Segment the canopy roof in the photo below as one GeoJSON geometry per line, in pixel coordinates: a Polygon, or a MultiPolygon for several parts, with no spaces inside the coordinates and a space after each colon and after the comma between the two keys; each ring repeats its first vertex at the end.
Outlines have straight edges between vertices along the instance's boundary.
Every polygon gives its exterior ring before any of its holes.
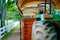
{"type": "MultiPolygon", "coordinates": [[[[21,15],[30,14],[28,15],[32,14],[36,15],[38,11],[38,9],[39,9],[37,5],[41,3],[44,3],[45,0],[17,0],[17,5],[21,13],[20,12],[21,15]]],[[[52,4],[50,5],[55,6],[56,6],[57,11],[59,8],[60,10],[60,1],[58,0],[52,0],[52,4]]],[[[46,0],[47,4],[49,1],[50,0],[46,0]]],[[[48,5],[48,7],[49,7],[49,6],[48,5]]],[[[47,12],[48,14],[48,11],[47,12]]]]}
{"type": "MultiPolygon", "coordinates": [[[[35,5],[40,3],[45,1],[43,0],[18,0],[17,3],[20,8],[22,8],[33,5],[34,3],[35,5]]],[[[52,6],[56,6],[57,9],[60,9],[60,1],[58,0],[52,0],[52,6]]],[[[48,2],[49,2],[49,0],[45,0],[48,2]]]]}

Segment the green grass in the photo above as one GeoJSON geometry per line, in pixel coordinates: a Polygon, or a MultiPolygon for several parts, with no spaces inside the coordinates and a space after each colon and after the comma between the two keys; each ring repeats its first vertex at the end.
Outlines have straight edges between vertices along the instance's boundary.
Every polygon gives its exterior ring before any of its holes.
{"type": "Polygon", "coordinates": [[[8,40],[6,39],[10,36],[8,35],[11,35],[14,31],[15,30],[19,27],[21,27],[19,25],[21,24],[19,24],[17,25],[8,33],[6,33],[4,37],[0,39],[1,40],[8,40]]]}

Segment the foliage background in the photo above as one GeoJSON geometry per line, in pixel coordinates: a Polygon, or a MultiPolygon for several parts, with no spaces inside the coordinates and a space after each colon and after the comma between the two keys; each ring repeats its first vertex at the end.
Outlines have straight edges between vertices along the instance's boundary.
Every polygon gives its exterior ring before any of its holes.
{"type": "Polygon", "coordinates": [[[8,19],[19,20],[20,20],[20,17],[18,8],[16,4],[16,0],[13,1],[9,0],[7,3],[7,8],[6,17],[6,21],[8,19]]]}

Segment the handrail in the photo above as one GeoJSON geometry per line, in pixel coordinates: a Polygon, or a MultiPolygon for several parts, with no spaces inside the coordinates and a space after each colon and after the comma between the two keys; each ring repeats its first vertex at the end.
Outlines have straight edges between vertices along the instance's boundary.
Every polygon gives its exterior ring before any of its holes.
{"type": "Polygon", "coordinates": [[[17,0],[16,4],[20,12],[19,14],[23,17],[23,13],[19,7],[18,4],[18,0],[17,0]]]}

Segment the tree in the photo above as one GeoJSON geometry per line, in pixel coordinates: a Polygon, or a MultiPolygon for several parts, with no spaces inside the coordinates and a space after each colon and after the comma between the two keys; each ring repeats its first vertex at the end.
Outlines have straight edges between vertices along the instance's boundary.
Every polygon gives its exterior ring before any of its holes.
{"type": "Polygon", "coordinates": [[[6,26],[5,25],[5,20],[6,8],[6,1],[4,0],[0,0],[0,18],[1,22],[0,20],[1,26],[0,27],[6,26]]]}
{"type": "Polygon", "coordinates": [[[0,28],[1,27],[5,26],[5,18],[6,20],[11,19],[19,19],[20,18],[19,11],[16,5],[16,0],[10,1],[12,0],[8,0],[7,4],[6,1],[7,0],[0,0],[0,26],[1,24],[0,28]]]}
{"type": "MultiPolygon", "coordinates": [[[[20,19],[19,11],[16,4],[16,0],[11,1],[11,0],[8,0],[8,3],[7,3],[7,13],[6,16],[8,16],[8,19],[20,19]],[[10,17],[9,15],[11,15],[10,17]]],[[[7,17],[6,18],[7,18],[7,17]]]]}

